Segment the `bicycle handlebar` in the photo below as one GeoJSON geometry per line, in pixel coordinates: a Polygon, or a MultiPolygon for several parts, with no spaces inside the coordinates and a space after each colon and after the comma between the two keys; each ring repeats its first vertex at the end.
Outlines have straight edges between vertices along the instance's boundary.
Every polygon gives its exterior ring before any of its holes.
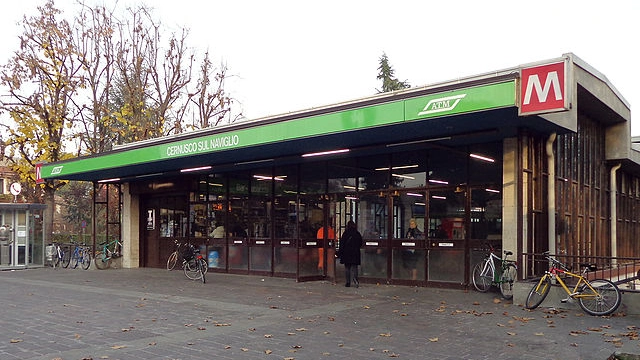
{"type": "Polygon", "coordinates": [[[545,251],[542,255],[548,260],[552,263],[552,266],[558,266],[564,270],[569,271],[570,269],[567,265],[563,263],[551,256],[549,251],[545,251]]]}

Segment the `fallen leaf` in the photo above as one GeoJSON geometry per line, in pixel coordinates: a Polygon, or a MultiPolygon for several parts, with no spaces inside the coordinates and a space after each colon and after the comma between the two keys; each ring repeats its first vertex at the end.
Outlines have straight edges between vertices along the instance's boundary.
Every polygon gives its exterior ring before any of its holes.
{"type": "Polygon", "coordinates": [[[391,337],[391,335],[388,331],[388,333],[383,333],[379,334],[379,336],[384,337],[391,337]]]}
{"type": "Polygon", "coordinates": [[[271,334],[265,334],[264,337],[267,338],[271,338],[274,336],[271,334]]]}
{"type": "Polygon", "coordinates": [[[197,330],[206,330],[206,328],[204,327],[197,327],[197,330]]]}
{"type": "Polygon", "coordinates": [[[247,348],[241,348],[241,351],[246,352],[250,350],[247,348]]]}
{"type": "Polygon", "coordinates": [[[292,345],[291,347],[294,349],[300,349],[303,347],[300,345],[292,345]]]}
{"type": "Polygon", "coordinates": [[[535,320],[535,318],[529,317],[521,317],[513,316],[513,319],[523,322],[525,322],[525,323],[532,320],[535,320]]]}
{"type": "Polygon", "coordinates": [[[517,335],[517,333],[513,332],[507,332],[508,335],[513,336],[517,335]]]}
{"type": "Polygon", "coordinates": [[[11,338],[10,343],[19,343],[23,341],[22,339],[12,339],[11,338]]]}
{"type": "Polygon", "coordinates": [[[296,329],[295,330],[300,332],[308,330],[305,328],[298,328],[296,329]]]}
{"type": "Polygon", "coordinates": [[[266,351],[265,349],[265,354],[269,355],[270,354],[272,353],[272,350],[267,349],[266,351]]]}
{"type": "Polygon", "coordinates": [[[115,345],[110,347],[113,349],[119,349],[126,348],[126,345],[115,345]]]}
{"type": "Polygon", "coordinates": [[[540,333],[536,333],[533,335],[540,336],[544,336],[544,333],[538,332],[540,333]]]}
{"type": "Polygon", "coordinates": [[[439,338],[437,337],[433,338],[429,338],[429,341],[432,342],[438,342],[439,338]]]}
{"type": "Polygon", "coordinates": [[[224,349],[229,349],[232,347],[229,345],[225,345],[224,349]]]}
{"type": "Polygon", "coordinates": [[[502,302],[503,301],[497,298],[494,298],[493,301],[494,304],[498,304],[502,302]]]}

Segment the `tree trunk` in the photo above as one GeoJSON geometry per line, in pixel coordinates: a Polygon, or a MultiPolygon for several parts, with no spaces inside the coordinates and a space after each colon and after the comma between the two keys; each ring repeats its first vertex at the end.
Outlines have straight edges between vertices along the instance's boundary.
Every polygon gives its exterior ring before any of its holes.
{"type": "Polygon", "coordinates": [[[46,208],[44,211],[44,217],[43,222],[45,227],[44,232],[44,237],[45,244],[52,242],[53,238],[52,234],[54,229],[53,226],[54,222],[55,206],[55,189],[49,185],[45,187],[44,201],[46,208]]]}

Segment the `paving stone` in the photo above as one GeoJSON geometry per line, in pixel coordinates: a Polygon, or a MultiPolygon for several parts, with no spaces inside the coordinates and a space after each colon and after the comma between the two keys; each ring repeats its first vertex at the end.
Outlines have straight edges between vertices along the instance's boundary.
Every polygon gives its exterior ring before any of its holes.
{"type": "Polygon", "coordinates": [[[501,299],[499,292],[479,293],[474,291],[368,284],[364,284],[359,288],[347,288],[323,281],[299,283],[291,279],[209,273],[206,284],[186,279],[182,272],[159,269],[126,269],[92,270],[39,268],[0,272],[0,327],[0,359],[70,360],[87,358],[100,359],[285,359],[506,359],[607,359],[612,353],[640,353],[640,316],[619,313],[608,317],[592,317],[580,311],[544,308],[528,311],[520,305],[501,299]]]}

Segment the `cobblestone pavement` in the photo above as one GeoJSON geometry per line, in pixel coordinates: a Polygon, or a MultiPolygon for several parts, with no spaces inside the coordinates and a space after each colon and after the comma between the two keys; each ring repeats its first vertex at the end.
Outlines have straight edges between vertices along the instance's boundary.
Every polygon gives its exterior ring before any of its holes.
{"type": "Polygon", "coordinates": [[[640,317],[619,313],[611,317],[593,317],[585,314],[578,308],[563,311],[546,308],[527,311],[520,305],[501,300],[499,293],[370,284],[364,284],[359,288],[350,288],[321,281],[300,283],[290,279],[209,273],[206,284],[186,279],[182,272],[157,269],[125,269],[93,270],[41,268],[0,272],[0,359],[97,359],[467,359],[606,359],[615,351],[640,354],[640,317]]]}

